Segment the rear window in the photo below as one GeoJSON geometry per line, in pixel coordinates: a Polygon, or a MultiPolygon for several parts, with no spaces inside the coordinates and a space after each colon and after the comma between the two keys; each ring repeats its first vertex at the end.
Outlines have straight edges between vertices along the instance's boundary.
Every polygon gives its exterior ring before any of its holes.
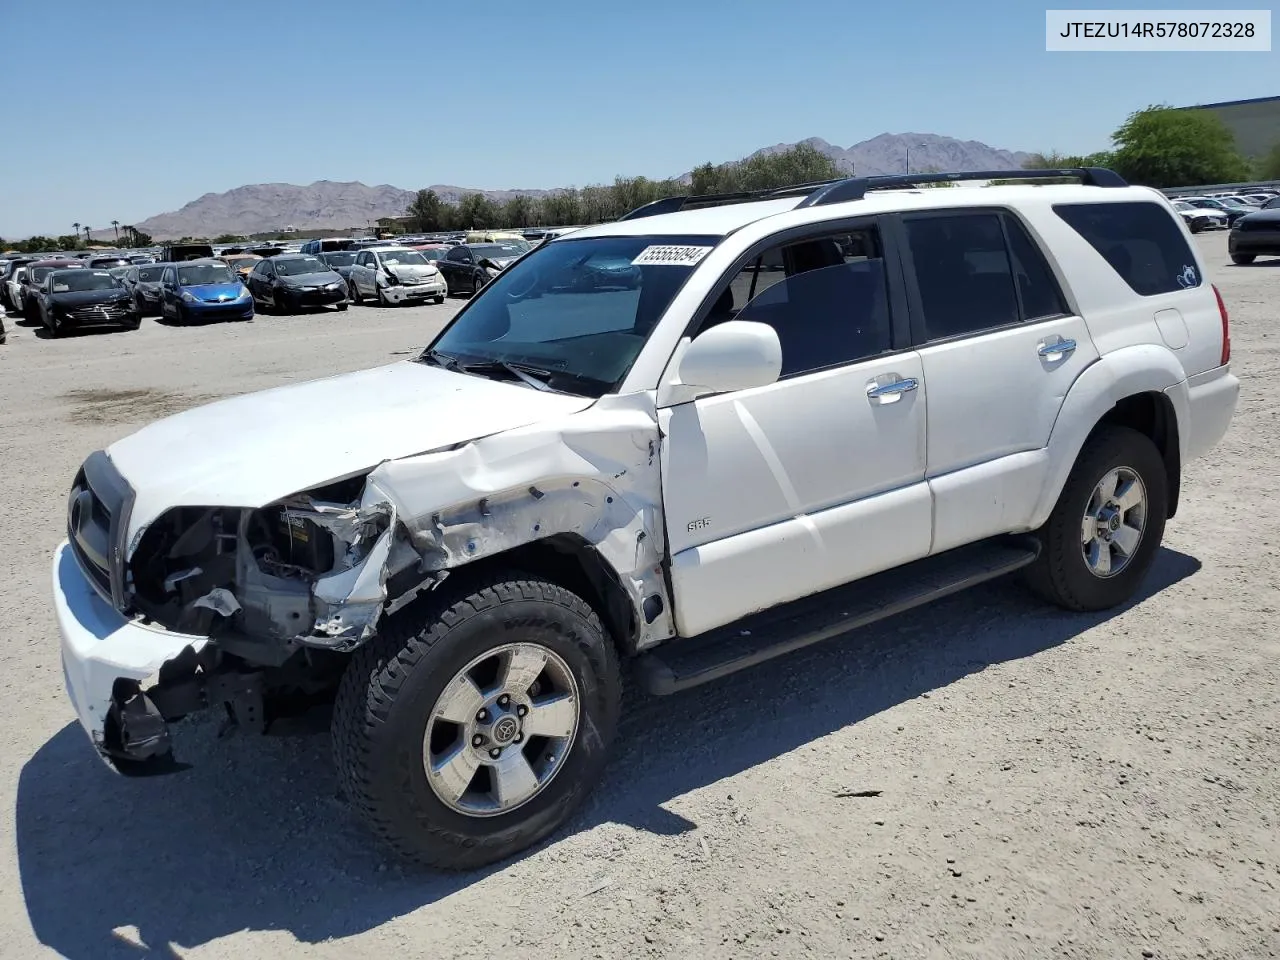
{"type": "Polygon", "coordinates": [[[1180,226],[1162,205],[1138,201],[1116,203],[1056,204],[1054,211],[1090,244],[1137,294],[1151,296],[1200,286],[1202,282],[1194,257],[1185,239],[1180,226]]]}

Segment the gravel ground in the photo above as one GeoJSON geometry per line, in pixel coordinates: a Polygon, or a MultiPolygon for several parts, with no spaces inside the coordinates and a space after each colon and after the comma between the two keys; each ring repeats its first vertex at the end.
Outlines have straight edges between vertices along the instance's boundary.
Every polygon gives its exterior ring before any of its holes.
{"type": "Polygon", "coordinates": [[[387,867],[337,794],[322,716],[261,738],[218,737],[209,721],[180,727],[177,747],[190,770],[136,782],[112,775],[93,755],[64,698],[49,591],[49,556],[62,531],[66,487],[83,456],[153,418],[211,398],[391,361],[421,345],[458,304],[256,320],[251,324],[172,329],[148,320],[139,333],[88,334],[54,342],[19,324],[0,353],[0,479],[6,587],[0,597],[5,696],[0,704],[7,857],[0,869],[0,956],[264,958],[488,957],[516,952],[564,957],[665,956],[1256,958],[1280,955],[1280,640],[1274,627],[1280,572],[1280,499],[1273,494],[1280,454],[1279,260],[1232,268],[1222,235],[1197,237],[1233,315],[1234,365],[1245,386],[1234,427],[1212,458],[1187,468],[1181,508],[1139,601],[1112,615],[1070,615],[1036,605],[1014,582],[1000,582],[674,699],[630,698],[613,765],[585,809],[547,845],[496,869],[449,877],[387,867]]]}

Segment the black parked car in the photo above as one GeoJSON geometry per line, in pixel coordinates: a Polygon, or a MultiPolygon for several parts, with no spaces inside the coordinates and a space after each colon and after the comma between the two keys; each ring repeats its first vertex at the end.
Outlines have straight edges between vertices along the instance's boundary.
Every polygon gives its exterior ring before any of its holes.
{"type": "Polygon", "coordinates": [[[92,269],[110,269],[118,267],[127,267],[131,265],[129,259],[118,256],[104,256],[102,257],[94,257],[87,260],[86,265],[92,269]]]}
{"type": "Polygon", "coordinates": [[[347,284],[344,278],[315,255],[305,254],[281,254],[261,260],[248,276],[247,285],[256,305],[282,312],[293,312],[305,307],[335,306],[340,312],[348,308],[347,284]]]}
{"type": "Polygon", "coordinates": [[[316,256],[327,265],[342,276],[345,282],[349,280],[351,267],[354,263],[357,255],[357,250],[342,250],[317,253],[316,256]]]}
{"type": "Polygon", "coordinates": [[[452,247],[445,256],[434,262],[446,280],[448,293],[464,293],[475,294],[491,279],[496,276],[512,262],[526,252],[526,246],[497,242],[492,243],[460,244],[452,247]]]}
{"type": "Polygon", "coordinates": [[[36,295],[36,303],[39,319],[55,338],[68,329],[100,325],[118,326],[136,331],[141,323],[141,317],[128,290],[109,271],[81,268],[54,269],[45,275],[36,295]]]}
{"type": "Polygon", "coordinates": [[[124,275],[124,285],[131,295],[141,315],[161,312],[161,279],[165,268],[169,264],[161,263],[132,266],[124,275]]]}
{"type": "Polygon", "coordinates": [[[1250,264],[1259,255],[1280,256],[1280,205],[1241,217],[1233,224],[1228,239],[1228,252],[1234,264],[1250,264]]]}

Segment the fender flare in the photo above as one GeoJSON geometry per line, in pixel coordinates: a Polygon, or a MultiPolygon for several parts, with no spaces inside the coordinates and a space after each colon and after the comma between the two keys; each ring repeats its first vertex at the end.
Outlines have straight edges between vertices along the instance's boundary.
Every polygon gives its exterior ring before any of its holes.
{"type": "Polygon", "coordinates": [[[1079,375],[1069,389],[1053,426],[1047,446],[1049,462],[1040,498],[1031,519],[1030,527],[1035,530],[1046,522],[1086,441],[1097,426],[1116,405],[1127,397],[1150,393],[1166,397],[1175,418],[1180,449],[1185,448],[1190,424],[1188,390],[1184,372],[1177,358],[1168,348],[1152,344],[1142,344],[1122,348],[1103,356],[1079,375]]]}

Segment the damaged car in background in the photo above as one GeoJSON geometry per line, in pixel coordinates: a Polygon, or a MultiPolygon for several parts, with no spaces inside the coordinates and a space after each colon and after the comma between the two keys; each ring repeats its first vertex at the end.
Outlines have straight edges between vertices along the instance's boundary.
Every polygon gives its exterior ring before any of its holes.
{"type": "Polygon", "coordinates": [[[1181,463],[1211,450],[1231,423],[1240,384],[1230,373],[1227,315],[1171,206],[1107,171],[1075,171],[1086,185],[998,186],[975,190],[872,191],[902,178],[856,179],[754,197],[668,198],[621,219],[548,241],[494,274],[419,356],[386,366],[222,400],[157,421],[87,457],[74,479],[52,577],[68,697],[102,760],[123,774],[173,770],[176,720],[210,710],[228,726],[261,732],[286,713],[331,700],[335,769],[354,810],[401,856],[426,865],[470,869],[522,851],[562,824],[601,776],[619,716],[623,659],[652,694],[672,694],[1018,569],[1044,598],[1072,610],[1102,610],[1127,601],[1142,583],[1176,503],[1181,463]],[[1112,235],[1165,244],[1180,273],[1155,278],[1186,323],[1176,355],[1114,263],[1090,245],[1112,235]],[[991,419],[991,394],[972,390],[971,370],[986,363],[1021,391],[991,419]],[[967,270],[965,256],[984,264],[1024,264],[1035,296],[1014,296],[1013,276],[967,270]],[[1114,335],[1093,343],[1094,316],[1114,335]]]}

